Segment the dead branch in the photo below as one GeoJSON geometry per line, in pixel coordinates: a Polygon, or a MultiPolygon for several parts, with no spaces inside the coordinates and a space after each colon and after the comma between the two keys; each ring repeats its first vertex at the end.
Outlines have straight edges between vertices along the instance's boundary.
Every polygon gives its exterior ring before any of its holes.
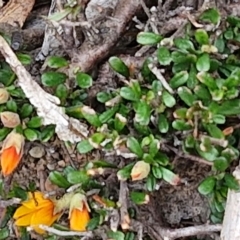
{"type": "Polygon", "coordinates": [[[12,199],[4,200],[0,200],[0,208],[5,208],[9,206],[15,205],[20,203],[22,200],[18,198],[10,198],[12,199]]]}
{"type": "MultiPolygon", "coordinates": [[[[229,189],[228,192],[227,201],[225,209],[225,213],[223,223],[223,227],[221,233],[221,240],[229,240],[227,239],[235,240],[239,239],[240,233],[240,229],[236,226],[239,226],[240,220],[239,208],[240,202],[240,192],[238,191],[233,190],[229,189]]],[[[234,172],[233,173],[233,174],[238,182],[240,182],[240,167],[238,166],[234,172]]]]}
{"type": "MultiPolygon", "coordinates": [[[[156,235],[160,238],[156,238],[159,239],[168,240],[172,240],[184,237],[192,236],[209,234],[212,232],[220,232],[223,225],[219,224],[212,225],[206,224],[202,225],[177,229],[167,229],[157,226],[149,227],[153,229],[154,230],[150,232],[155,232],[155,237],[156,235]]],[[[227,239],[231,239],[233,238],[229,238],[227,239]]]]}
{"type": "Polygon", "coordinates": [[[87,41],[84,42],[81,47],[80,50],[71,52],[72,64],[71,64],[73,68],[78,68],[82,70],[80,71],[86,72],[94,67],[99,61],[103,59],[108,55],[111,48],[116,44],[118,40],[122,35],[125,30],[127,25],[135,14],[137,10],[140,5],[139,0],[120,0],[117,5],[115,9],[116,9],[114,16],[110,19],[104,22],[102,28],[110,30],[106,33],[99,33],[99,37],[103,37],[104,41],[102,41],[98,44],[94,45],[87,41]]]}
{"type": "Polygon", "coordinates": [[[128,191],[127,182],[125,181],[120,181],[119,201],[118,202],[120,205],[120,211],[121,225],[122,229],[129,229],[130,225],[130,218],[128,212],[127,200],[128,198],[128,191]]]}
{"type": "Polygon", "coordinates": [[[43,118],[43,125],[48,125],[52,124],[56,125],[56,132],[59,138],[64,141],[69,141],[73,143],[81,141],[84,138],[88,136],[88,131],[85,125],[75,119],[68,117],[64,112],[63,108],[59,107],[60,101],[57,97],[51,95],[46,92],[33,80],[31,76],[24,67],[18,59],[6,41],[0,35],[0,50],[6,61],[12,69],[16,74],[18,78],[18,83],[33,106],[35,106],[37,110],[38,116],[43,118]]]}

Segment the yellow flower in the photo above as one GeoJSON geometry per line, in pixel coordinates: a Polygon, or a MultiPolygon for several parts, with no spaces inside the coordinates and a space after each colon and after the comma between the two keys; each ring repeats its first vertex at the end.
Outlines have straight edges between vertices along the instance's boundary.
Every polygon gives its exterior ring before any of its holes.
{"type": "Polygon", "coordinates": [[[22,206],[19,207],[14,214],[13,218],[16,220],[15,223],[18,226],[25,226],[23,227],[31,226],[38,233],[42,234],[45,232],[42,230],[37,226],[41,224],[45,225],[50,226],[60,217],[62,213],[58,213],[54,214],[54,206],[55,208],[54,202],[50,199],[45,199],[43,193],[39,192],[30,193],[28,195],[28,200],[22,202],[22,206]]]}
{"type": "Polygon", "coordinates": [[[70,204],[69,216],[70,220],[70,229],[76,231],[86,231],[86,229],[87,225],[90,220],[90,213],[89,215],[90,210],[86,198],[83,194],[79,193],[76,193],[73,197],[70,204]]]}
{"type": "Polygon", "coordinates": [[[14,129],[6,138],[3,143],[3,144],[1,152],[1,157],[0,161],[3,175],[6,176],[10,175],[17,167],[21,159],[23,153],[24,141],[24,137],[20,134],[16,133],[14,129]]]}

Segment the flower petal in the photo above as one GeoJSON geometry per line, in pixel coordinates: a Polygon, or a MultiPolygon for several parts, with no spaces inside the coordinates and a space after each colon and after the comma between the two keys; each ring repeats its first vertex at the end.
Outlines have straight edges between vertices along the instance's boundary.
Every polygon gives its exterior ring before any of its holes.
{"type": "Polygon", "coordinates": [[[81,212],[79,209],[73,209],[70,214],[70,229],[76,231],[85,231],[88,223],[90,219],[90,216],[87,208],[84,204],[84,206],[81,212]]]}
{"type": "Polygon", "coordinates": [[[42,208],[37,211],[33,214],[31,219],[30,226],[32,226],[36,232],[40,233],[41,234],[45,232],[37,226],[41,224],[45,225],[50,226],[55,222],[53,221],[55,221],[59,218],[61,214],[59,214],[53,215],[54,207],[53,205],[49,205],[48,207],[42,208]]]}
{"type": "Polygon", "coordinates": [[[25,201],[21,204],[24,206],[33,209],[38,209],[46,207],[53,204],[51,200],[46,198],[45,200],[43,193],[36,191],[38,192],[29,192],[28,195],[28,200],[25,201]]]}
{"type": "Polygon", "coordinates": [[[14,219],[17,219],[26,215],[33,213],[35,210],[36,209],[31,209],[25,206],[20,206],[15,212],[13,216],[14,219]]]}
{"type": "Polygon", "coordinates": [[[16,148],[13,146],[12,146],[8,148],[3,150],[1,156],[1,166],[3,175],[6,176],[12,173],[17,167],[20,161],[20,157],[17,153],[16,148]]]}

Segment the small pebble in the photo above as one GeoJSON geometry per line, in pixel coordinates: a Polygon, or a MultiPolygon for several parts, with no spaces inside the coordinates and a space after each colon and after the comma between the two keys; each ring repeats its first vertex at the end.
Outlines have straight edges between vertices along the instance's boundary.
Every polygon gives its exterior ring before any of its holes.
{"type": "Polygon", "coordinates": [[[47,164],[47,168],[51,171],[55,169],[55,164],[47,164]]]}
{"type": "Polygon", "coordinates": [[[45,152],[44,148],[40,146],[36,146],[32,148],[31,148],[29,152],[30,156],[32,156],[34,158],[40,158],[44,156],[45,152]]]}
{"type": "Polygon", "coordinates": [[[66,165],[65,161],[64,160],[60,160],[59,162],[58,160],[58,165],[61,167],[65,167],[66,165]]]}

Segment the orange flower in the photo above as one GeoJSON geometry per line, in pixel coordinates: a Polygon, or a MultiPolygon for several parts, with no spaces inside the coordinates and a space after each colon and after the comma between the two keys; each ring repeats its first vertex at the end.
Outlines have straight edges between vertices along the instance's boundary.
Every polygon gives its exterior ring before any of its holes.
{"type": "Polygon", "coordinates": [[[42,234],[45,232],[37,226],[41,224],[45,225],[50,226],[60,217],[62,213],[54,213],[54,209],[55,205],[54,203],[55,202],[50,199],[45,199],[43,194],[41,192],[37,192],[31,193],[31,191],[28,195],[28,200],[24,201],[20,207],[18,208],[14,214],[13,218],[16,220],[15,223],[18,226],[25,226],[23,227],[31,226],[38,233],[42,234]]]}
{"type": "Polygon", "coordinates": [[[86,229],[87,225],[90,220],[90,213],[89,215],[90,210],[86,198],[83,194],[79,193],[76,193],[73,197],[70,204],[69,216],[70,220],[70,229],[76,231],[86,231],[86,229]]]}
{"type": "Polygon", "coordinates": [[[6,138],[3,143],[3,144],[1,152],[1,157],[0,162],[2,170],[3,175],[6,176],[10,175],[17,167],[21,159],[23,153],[24,141],[24,137],[20,134],[16,133],[14,129],[6,138]]]}

